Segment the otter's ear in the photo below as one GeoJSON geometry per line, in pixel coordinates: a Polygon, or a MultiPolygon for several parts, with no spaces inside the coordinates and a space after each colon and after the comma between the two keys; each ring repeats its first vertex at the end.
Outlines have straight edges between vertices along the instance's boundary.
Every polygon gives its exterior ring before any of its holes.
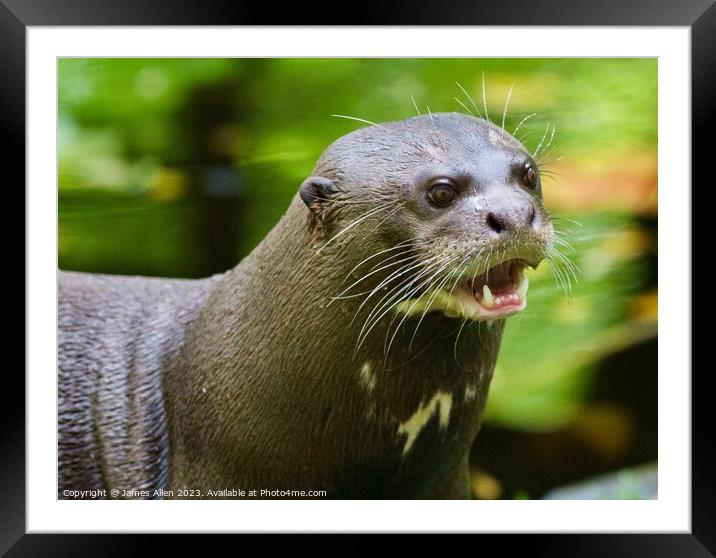
{"type": "Polygon", "coordinates": [[[321,214],[325,209],[332,196],[338,192],[338,188],[333,180],[321,177],[311,176],[304,181],[301,186],[299,192],[300,197],[309,209],[316,214],[321,214]]]}

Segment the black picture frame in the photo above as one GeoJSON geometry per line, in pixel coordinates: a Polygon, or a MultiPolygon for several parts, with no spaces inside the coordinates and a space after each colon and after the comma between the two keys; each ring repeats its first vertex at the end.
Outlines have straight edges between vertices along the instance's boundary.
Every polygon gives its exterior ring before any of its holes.
{"type": "MultiPolygon", "coordinates": [[[[276,10],[272,5],[234,3],[206,0],[201,2],[81,0],[0,0],[0,134],[3,140],[1,152],[7,195],[23,193],[14,205],[5,207],[6,218],[25,206],[24,190],[18,186],[25,183],[25,85],[26,27],[31,26],[106,25],[198,25],[317,24],[317,14],[324,14],[325,24],[340,24],[336,11],[329,14],[325,8],[313,8],[301,3],[276,10]]],[[[362,2],[360,10],[351,10],[352,24],[445,25],[537,25],[686,26],[692,29],[692,171],[694,183],[714,157],[706,155],[711,145],[716,83],[716,8],[713,0],[601,1],[561,0],[545,5],[525,0],[502,0],[498,2],[453,3],[416,1],[369,6],[362,2]]],[[[713,473],[716,463],[711,422],[707,373],[692,375],[692,528],[690,534],[488,535],[502,553],[523,552],[539,556],[715,556],[716,550],[716,484],[713,473]]],[[[25,535],[25,425],[24,378],[19,366],[5,364],[0,393],[4,393],[0,407],[0,554],[11,556],[74,556],[135,555],[148,551],[146,535],[25,535]]],[[[0,294],[19,304],[20,296],[9,294],[15,286],[25,294],[24,247],[21,254],[6,253],[8,285],[0,294]]],[[[352,536],[348,541],[333,541],[323,548],[340,553],[363,553],[370,543],[352,536]]],[[[20,250],[16,225],[5,227],[5,250],[20,250]]],[[[181,538],[182,551],[206,550],[206,543],[181,538]]],[[[24,335],[25,328],[12,324],[6,335],[24,335]]],[[[12,354],[18,344],[6,343],[6,355],[12,354]]],[[[296,552],[295,542],[284,542],[286,551],[296,552]]],[[[682,375],[692,370],[674,370],[682,375]]],[[[161,540],[166,551],[170,542],[161,540]]]]}

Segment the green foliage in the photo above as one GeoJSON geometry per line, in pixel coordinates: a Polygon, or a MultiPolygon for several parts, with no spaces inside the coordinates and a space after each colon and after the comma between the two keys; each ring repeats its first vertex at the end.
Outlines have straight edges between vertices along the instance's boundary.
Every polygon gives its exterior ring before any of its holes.
{"type": "Polygon", "coordinates": [[[640,248],[628,246],[639,237],[631,216],[599,213],[580,215],[580,226],[574,225],[569,236],[574,251],[568,256],[579,269],[571,280],[571,289],[565,289],[557,281],[549,263],[543,263],[538,272],[532,275],[528,296],[528,309],[508,321],[486,411],[486,419],[522,430],[545,431],[565,426],[572,420],[589,388],[594,364],[617,350],[655,334],[655,322],[644,323],[632,319],[628,311],[630,300],[641,291],[645,265],[635,258],[640,248]]]}

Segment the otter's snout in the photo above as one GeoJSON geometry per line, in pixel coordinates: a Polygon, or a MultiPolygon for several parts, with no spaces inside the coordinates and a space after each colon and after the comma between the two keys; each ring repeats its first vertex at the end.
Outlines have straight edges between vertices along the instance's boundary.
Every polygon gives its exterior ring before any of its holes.
{"type": "Polygon", "coordinates": [[[485,228],[495,234],[529,232],[536,231],[540,228],[540,220],[537,215],[537,210],[532,202],[521,203],[495,207],[495,203],[491,204],[490,209],[482,214],[485,228]]]}

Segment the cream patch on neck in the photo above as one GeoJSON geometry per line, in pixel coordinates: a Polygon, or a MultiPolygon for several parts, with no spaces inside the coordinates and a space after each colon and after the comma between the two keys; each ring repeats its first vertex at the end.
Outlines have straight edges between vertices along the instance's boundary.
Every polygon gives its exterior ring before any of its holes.
{"type": "Polygon", "coordinates": [[[439,426],[441,430],[446,429],[449,423],[452,400],[452,394],[438,390],[426,404],[421,404],[417,411],[406,421],[399,425],[397,432],[399,436],[405,434],[406,438],[403,450],[403,456],[409,452],[418,436],[422,430],[434,415],[435,411],[439,409],[439,426]]]}
{"type": "Polygon", "coordinates": [[[376,381],[376,377],[374,372],[372,363],[370,361],[366,361],[362,366],[359,372],[359,375],[361,384],[367,391],[371,392],[375,387],[376,381]]]}
{"type": "Polygon", "coordinates": [[[475,385],[470,384],[465,387],[464,396],[464,401],[467,402],[474,400],[477,394],[477,390],[475,385]]]}

